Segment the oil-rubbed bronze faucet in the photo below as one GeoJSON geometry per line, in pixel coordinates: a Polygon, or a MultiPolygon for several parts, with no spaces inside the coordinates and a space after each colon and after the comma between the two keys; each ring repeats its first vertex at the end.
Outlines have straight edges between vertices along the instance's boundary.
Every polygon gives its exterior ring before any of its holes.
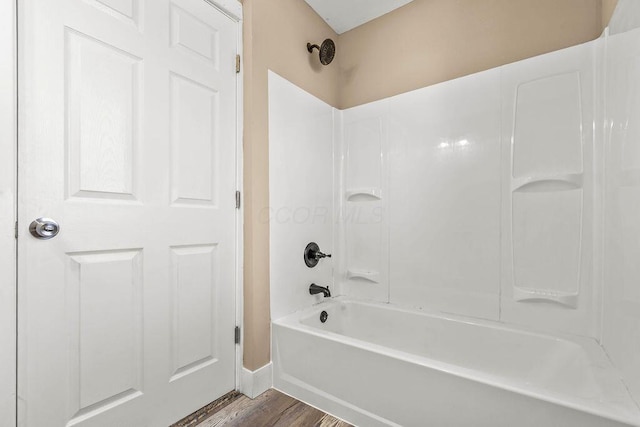
{"type": "Polygon", "coordinates": [[[331,297],[331,295],[328,285],[327,287],[323,287],[312,283],[309,288],[309,293],[312,295],[323,293],[324,297],[331,297]]]}

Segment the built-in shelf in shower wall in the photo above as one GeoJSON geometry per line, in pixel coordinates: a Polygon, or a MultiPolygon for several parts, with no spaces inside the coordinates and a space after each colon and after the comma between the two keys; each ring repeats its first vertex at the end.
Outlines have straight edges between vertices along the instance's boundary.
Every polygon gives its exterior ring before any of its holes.
{"type": "Polygon", "coordinates": [[[561,325],[569,332],[589,334],[591,326],[586,320],[592,311],[592,290],[590,269],[593,183],[592,173],[593,109],[593,45],[583,45],[502,67],[503,143],[505,193],[503,197],[503,269],[502,315],[504,320],[529,324],[536,327],[561,325]]]}
{"type": "Polygon", "coordinates": [[[352,269],[348,269],[346,275],[347,279],[353,279],[358,280],[358,279],[374,283],[379,283],[380,279],[380,273],[377,271],[371,271],[352,269]]]}
{"type": "Polygon", "coordinates": [[[582,188],[582,173],[563,173],[565,174],[546,175],[538,176],[534,177],[530,176],[516,177],[513,178],[511,187],[513,192],[548,192],[572,190],[582,188]]]}
{"type": "Polygon", "coordinates": [[[514,297],[515,301],[546,300],[576,308],[579,282],[582,216],[582,107],[580,101],[580,75],[576,71],[538,79],[520,84],[517,89],[516,96],[512,143],[512,234],[514,285],[514,297]]]}
{"type": "Polygon", "coordinates": [[[345,291],[348,295],[381,301],[388,301],[388,289],[385,266],[387,262],[386,225],[384,215],[385,206],[384,181],[384,121],[378,114],[369,115],[365,107],[364,111],[344,111],[344,130],[343,134],[344,156],[344,197],[342,217],[345,241],[345,270],[343,274],[345,291]]]}
{"type": "Polygon", "coordinates": [[[351,189],[346,191],[346,200],[350,202],[375,201],[381,200],[381,188],[360,188],[358,189],[351,189]]]}

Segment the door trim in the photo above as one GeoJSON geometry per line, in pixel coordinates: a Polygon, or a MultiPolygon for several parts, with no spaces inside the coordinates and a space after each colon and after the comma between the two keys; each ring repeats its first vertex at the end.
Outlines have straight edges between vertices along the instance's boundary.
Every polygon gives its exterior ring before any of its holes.
{"type": "Polygon", "coordinates": [[[242,19],[242,5],[239,0],[204,0],[235,21],[241,23],[242,19]]]}
{"type": "MultiPolygon", "coordinates": [[[[236,124],[237,128],[236,135],[236,190],[240,192],[240,206],[236,211],[236,278],[235,282],[236,308],[236,325],[241,328],[239,343],[236,347],[235,382],[235,389],[239,391],[241,384],[241,377],[243,366],[244,344],[244,329],[243,320],[244,294],[243,290],[244,278],[244,211],[243,162],[243,134],[244,84],[244,66],[240,66],[240,70],[236,75],[236,124]]],[[[239,6],[235,16],[228,15],[237,22],[237,54],[243,59],[243,30],[242,5],[236,0],[228,0],[239,6]]]]}
{"type": "Polygon", "coordinates": [[[17,169],[17,18],[16,0],[0,0],[0,154],[0,217],[0,394],[0,426],[15,426],[17,422],[16,413],[17,368],[16,297],[17,292],[15,223],[16,219],[17,169]]]}
{"type": "MultiPolygon", "coordinates": [[[[235,325],[241,328],[240,341],[236,346],[235,359],[235,390],[240,392],[243,366],[244,342],[243,314],[244,300],[243,288],[244,278],[243,274],[244,268],[244,237],[243,167],[243,109],[244,104],[243,85],[244,67],[240,66],[240,70],[236,75],[236,191],[240,191],[240,207],[236,209],[235,234],[236,241],[235,290],[235,325]]],[[[243,10],[241,0],[203,0],[235,22],[237,26],[237,41],[236,52],[243,59],[243,10]]],[[[232,336],[235,336],[235,330],[232,336]]]]}
{"type": "MultiPolygon", "coordinates": [[[[236,211],[236,228],[235,232],[236,244],[235,287],[235,324],[241,329],[240,341],[236,347],[235,370],[235,390],[240,392],[243,367],[244,344],[243,311],[244,303],[243,292],[244,274],[244,233],[243,168],[243,119],[244,97],[243,93],[244,71],[244,66],[240,66],[240,70],[236,75],[236,191],[240,191],[240,206],[236,211]]],[[[236,52],[243,59],[243,12],[242,5],[239,0],[203,0],[237,23],[237,41],[236,52]]]]}
{"type": "MultiPolygon", "coordinates": [[[[235,348],[235,391],[241,391],[242,382],[244,347],[244,327],[243,323],[244,291],[244,223],[243,150],[244,126],[243,122],[244,98],[244,66],[241,66],[236,75],[236,185],[236,191],[240,193],[240,204],[236,210],[235,231],[236,247],[235,262],[235,325],[240,328],[240,339],[235,348]]],[[[237,39],[236,53],[243,59],[243,8],[241,0],[203,0],[222,13],[236,23],[237,39]]],[[[235,338],[235,331],[230,331],[230,337],[235,338]]],[[[227,197],[234,197],[234,194],[227,197]]]]}

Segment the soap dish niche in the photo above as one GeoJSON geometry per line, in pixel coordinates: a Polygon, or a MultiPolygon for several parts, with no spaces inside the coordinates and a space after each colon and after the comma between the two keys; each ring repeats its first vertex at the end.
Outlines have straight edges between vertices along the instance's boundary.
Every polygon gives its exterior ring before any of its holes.
{"type": "Polygon", "coordinates": [[[357,202],[376,201],[381,200],[381,188],[359,188],[346,191],[346,200],[352,202],[357,202]]]}
{"type": "Polygon", "coordinates": [[[353,279],[375,283],[379,283],[380,279],[380,273],[377,271],[371,271],[355,269],[349,269],[346,275],[347,279],[353,279]]]}
{"type": "Polygon", "coordinates": [[[514,300],[520,302],[534,301],[553,302],[573,309],[577,308],[578,298],[578,293],[571,293],[547,290],[531,289],[515,287],[514,286],[513,293],[514,300]]]}
{"type": "Polygon", "coordinates": [[[583,187],[583,174],[579,173],[566,173],[568,174],[563,174],[535,177],[529,177],[531,176],[517,178],[512,181],[512,192],[544,192],[565,191],[579,189],[583,187]]]}

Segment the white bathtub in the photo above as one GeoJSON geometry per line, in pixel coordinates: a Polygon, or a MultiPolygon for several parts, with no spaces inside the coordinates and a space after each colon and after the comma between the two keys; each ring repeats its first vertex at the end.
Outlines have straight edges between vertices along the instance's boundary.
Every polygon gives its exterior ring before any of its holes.
{"type": "Polygon", "coordinates": [[[632,425],[640,427],[640,411],[599,345],[594,340],[570,337],[549,336],[507,327],[500,323],[458,317],[427,314],[380,304],[366,303],[334,298],[305,311],[291,315],[273,322],[274,387],[321,409],[362,427],[385,426],[468,426],[515,427],[519,426],[596,427],[632,425]],[[327,322],[320,323],[321,311],[328,312],[327,322]]]}

